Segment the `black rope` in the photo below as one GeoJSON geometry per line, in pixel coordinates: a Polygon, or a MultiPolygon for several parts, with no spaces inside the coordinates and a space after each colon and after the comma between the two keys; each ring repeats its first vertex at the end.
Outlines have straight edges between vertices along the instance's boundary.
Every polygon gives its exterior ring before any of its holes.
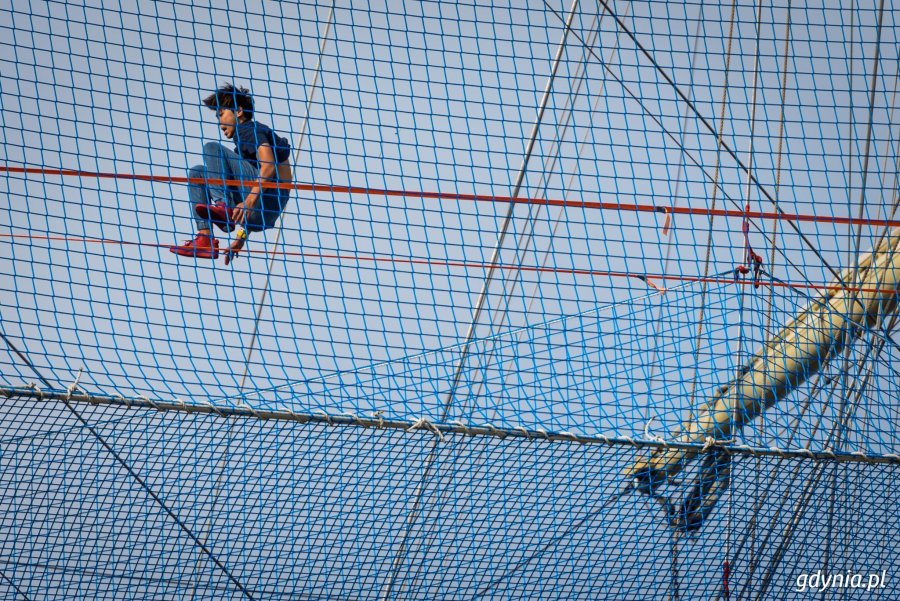
{"type": "MultiPolygon", "coordinates": [[[[60,399],[65,406],[90,433],[110,454],[181,529],[214,563],[248,599],[255,599],[250,592],[211,551],[165,503],[135,471],[87,421],[71,404],[68,399],[60,399]]],[[[1,330],[0,335],[8,346],[36,375],[47,388],[54,388],[50,383],[28,358],[25,354],[20,351],[1,330]]]]}
{"type": "Polygon", "coordinates": [[[10,585],[15,591],[18,594],[27,601],[30,601],[30,597],[29,597],[6,575],[4,571],[0,571],[0,577],[10,585]]]}

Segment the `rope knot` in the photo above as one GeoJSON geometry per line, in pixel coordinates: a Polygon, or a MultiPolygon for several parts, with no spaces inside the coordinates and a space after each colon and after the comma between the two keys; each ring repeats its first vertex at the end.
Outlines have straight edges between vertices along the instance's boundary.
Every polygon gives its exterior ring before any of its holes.
{"type": "Polygon", "coordinates": [[[76,377],[72,383],[67,387],[67,391],[66,400],[69,401],[72,397],[76,390],[78,390],[78,385],[82,376],[83,372],[83,368],[80,368],[78,373],[76,377]]]}
{"type": "Polygon", "coordinates": [[[444,442],[444,437],[439,428],[423,416],[419,418],[404,431],[411,433],[417,430],[427,430],[432,432],[440,442],[444,442]]]}

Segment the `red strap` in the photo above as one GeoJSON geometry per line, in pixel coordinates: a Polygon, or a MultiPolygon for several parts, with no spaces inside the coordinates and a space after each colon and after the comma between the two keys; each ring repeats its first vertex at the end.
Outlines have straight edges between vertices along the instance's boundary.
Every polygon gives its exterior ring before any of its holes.
{"type": "Polygon", "coordinates": [[[635,277],[654,289],[661,294],[665,294],[667,291],[667,289],[658,285],[645,276],[643,275],[635,275],[635,277]]]}
{"type": "Polygon", "coordinates": [[[665,237],[668,233],[671,222],[671,216],[672,214],[668,207],[656,206],[655,210],[660,213],[664,213],[666,215],[662,230],[662,233],[665,237]]]}
{"type": "Polygon", "coordinates": [[[730,567],[727,558],[723,563],[723,599],[730,599],[729,581],[730,573],[730,567]]]}

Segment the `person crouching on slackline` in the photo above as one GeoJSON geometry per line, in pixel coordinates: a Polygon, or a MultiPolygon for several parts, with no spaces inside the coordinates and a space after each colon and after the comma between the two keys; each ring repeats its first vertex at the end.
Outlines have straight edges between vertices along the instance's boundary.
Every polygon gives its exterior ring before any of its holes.
{"type": "Polygon", "coordinates": [[[212,234],[212,224],[226,232],[236,231],[233,241],[225,255],[225,265],[229,263],[245,245],[249,232],[263,231],[274,226],[288,201],[290,194],[289,187],[265,187],[262,182],[289,183],[292,178],[290,163],[291,150],[289,141],[273,132],[271,128],[254,120],[254,101],[248,89],[227,84],[203,100],[203,104],[215,111],[219,121],[219,127],[226,137],[235,141],[235,152],[218,142],[207,142],[203,148],[203,164],[190,168],[188,190],[197,229],[197,237],[177,246],[171,246],[169,250],[177,255],[190,257],[216,259],[218,255],[218,242],[212,234]],[[239,180],[243,185],[227,185],[221,180],[239,180]]]}

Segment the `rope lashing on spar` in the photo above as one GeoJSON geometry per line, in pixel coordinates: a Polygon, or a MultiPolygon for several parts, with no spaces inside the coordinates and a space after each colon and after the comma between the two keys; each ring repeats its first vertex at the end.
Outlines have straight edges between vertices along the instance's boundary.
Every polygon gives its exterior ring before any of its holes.
{"type": "Polygon", "coordinates": [[[70,401],[73,395],[78,389],[79,384],[81,378],[83,374],[83,367],[78,372],[78,373],[73,382],[67,387],[66,392],[66,400],[70,401]]]}
{"type": "MultiPolygon", "coordinates": [[[[659,491],[662,484],[680,486],[683,482],[670,478],[663,483],[652,482],[652,478],[637,477],[623,490],[623,494],[635,490],[646,495],[661,505],[667,522],[672,529],[684,535],[690,535],[701,527],[730,485],[732,458],[725,445],[733,443],[734,439],[722,440],[707,436],[699,453],[703,456],[691,485],[679,502],[659,491]]],[[[653,418],[647,422],[644,431],[645,439],[664,442],[663,436],[649,434],[653,418]]]]}
{"type": "Polygon", "coordinates": [[[411,433],[417,430],[426,430],[432,432],[441,443],[445,440],[443,435],[439,428],[425,417],[421,417],[405,430],[407,433],[411,433]]]}

